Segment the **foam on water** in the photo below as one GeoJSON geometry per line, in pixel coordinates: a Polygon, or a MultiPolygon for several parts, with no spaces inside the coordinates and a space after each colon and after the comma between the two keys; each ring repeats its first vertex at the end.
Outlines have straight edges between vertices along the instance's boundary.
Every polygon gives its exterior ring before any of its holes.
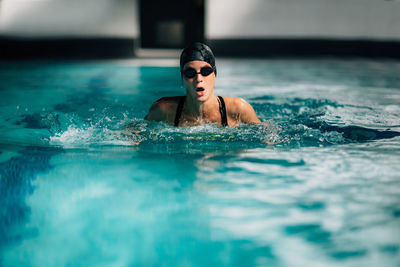
{"type": "MultiPolygon", "coordinates": [[[[187,128],[183,127],[179,128],[173,127],[164,123],[150,122],[140,119],[131,120],[124,112],[121,120],[115,120],[116,116],[112,114],[94,117],[83,119],[76,114],[69,115],[69,119],[59,119],[63,115],[58,116],[57,123],[54,123],[53,116],[49,115],[39,118],[39,124],[50,126],[49,133],[55,133],[48,138],[50,145],[59,145],[66,148],[108,145],[136,146],[142,143],[167,144],[187,143],[191,144],[214,145],[218,142],[247,145],[251,147],[270,145],[295,147],[302,146],[322,146],[355,142],[361,142],[394,137],[400,135],[397,131],[397,109],[393,108],[386,110],[377,110],[363,107],[345,106],[326,100],[304,99],[297,98],[291,99],[286,98],[275,103],[279,99],[268,99],[261,104],[257,102],[253,104],[261,117],[274,118],[263,124],[243,124],[236,128],[220,128],[210,124],[187,128]],[[356,115],[362,111],[362,118],[356,115]],[[70,124],[73,120],[74,124],[70,124]]],[[[259,102],[263,98],[255,98],[259,102]]]]}

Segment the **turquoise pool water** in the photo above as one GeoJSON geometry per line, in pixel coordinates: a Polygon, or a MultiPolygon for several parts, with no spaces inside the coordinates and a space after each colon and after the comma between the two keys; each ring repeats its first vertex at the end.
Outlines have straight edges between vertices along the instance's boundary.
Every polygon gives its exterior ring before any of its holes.
{"type": "Polygon", "coordinates": [[[120,62],[0,62],[0,266],[400,266],[400,62],[387,60],[342,59],[218,60],[217,94],[242,97],[252,104],[261,120],[270,120],[271,128],[255,125],[245,125],[232,129],[221,129],[211,125],[187,128],[176,128],[160,123],[149,123],[142,119],[153,101],[161,96],[182,94],[178,68],[174,66],[146,66],[138,61],[120,62]],[[122,130],[128,127],[136,130],[127,133],[122,130]]]}

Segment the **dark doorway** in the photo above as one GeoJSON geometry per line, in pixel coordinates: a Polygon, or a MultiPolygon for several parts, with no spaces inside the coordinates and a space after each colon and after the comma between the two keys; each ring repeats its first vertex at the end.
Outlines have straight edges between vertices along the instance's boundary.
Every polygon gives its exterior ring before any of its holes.
{"type": "Polygon", "coordinates": [[[197,41],[202,42],[204,41],[204,13],[205,8],[204,4],[205,0],[139,0],[140,11],[141,48],[183,48],[186,44],[197,41]]]}

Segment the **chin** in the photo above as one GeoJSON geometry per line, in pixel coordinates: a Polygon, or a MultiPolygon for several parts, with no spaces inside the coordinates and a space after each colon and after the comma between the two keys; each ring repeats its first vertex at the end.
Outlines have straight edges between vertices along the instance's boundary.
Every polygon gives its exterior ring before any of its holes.
{"type": "Polygon", "coordinates": [[[209,95],[204,95],[202,96],[197,96],[197,101],[202,102],[203,102],[207,101],[209,97],[207,96],[209,95]]]}

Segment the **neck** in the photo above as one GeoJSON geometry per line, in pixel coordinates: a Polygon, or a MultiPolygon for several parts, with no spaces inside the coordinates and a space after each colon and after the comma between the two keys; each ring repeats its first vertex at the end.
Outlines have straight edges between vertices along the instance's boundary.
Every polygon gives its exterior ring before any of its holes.
{"type": "Polygon", "coordinates": [[[215,106],[218,106],[218,102],[217,98],[213,93],[208,99],[207,101],[201,102],[186,95],[186,99],[184,107],[185,112],[189,115],[191,115],[200,119],[202,119],[208,117],[212,113],[215,106]]]}

